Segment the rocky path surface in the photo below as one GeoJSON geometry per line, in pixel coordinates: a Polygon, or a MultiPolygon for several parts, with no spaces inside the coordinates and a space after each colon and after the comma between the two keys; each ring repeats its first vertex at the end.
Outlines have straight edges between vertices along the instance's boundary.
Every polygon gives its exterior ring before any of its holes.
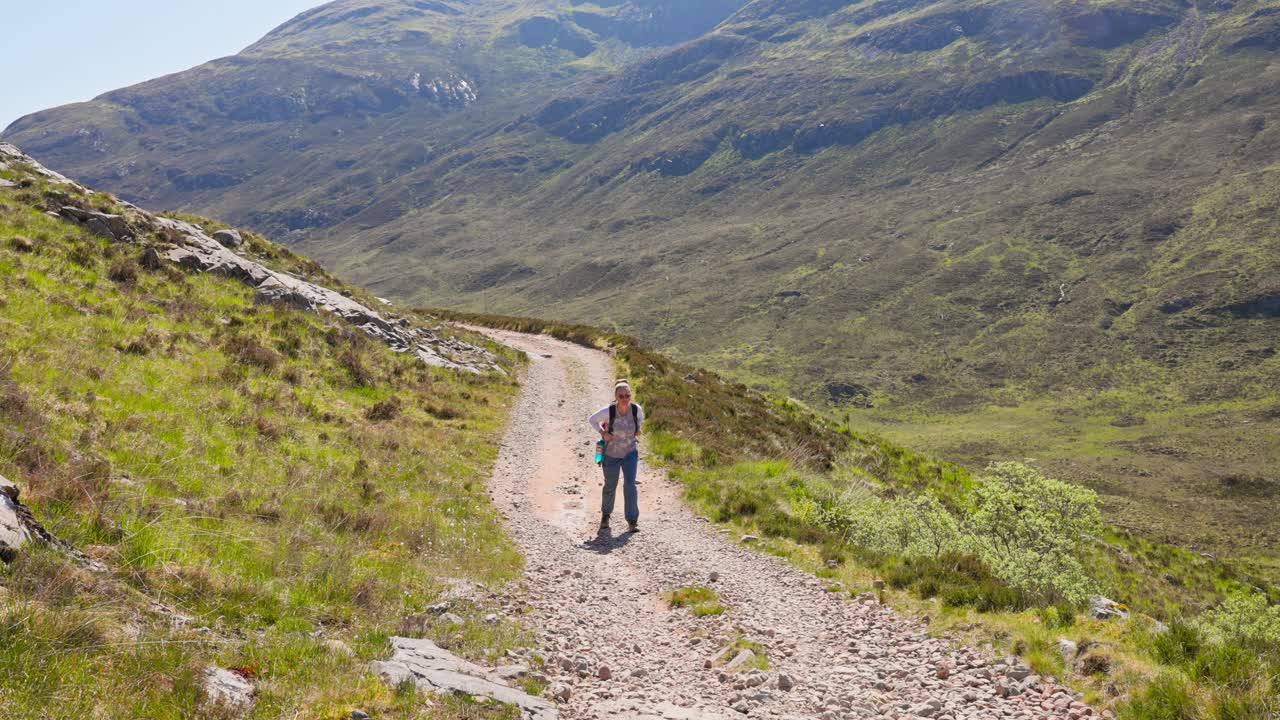
{"type": "MultiPolygon", "coordinates": [[[[677,489],[652,465],[641,461],[641,533],[597,532],[601,474],[592,459],[594,439],[584,419],[610,399],[613,363],[605,354],[543,336],[487,331],[495,339],[529,353],[532,360],[522,395],[502,449],[490,491],[527,559],[527,578],[546,674],[565,718],[709,718],[771,717],[836,718],[1078,718],[1094,714],[1067,691],[1043,681],[1015,661],[989,658],[972,649],[956,649],[925,634],[924,628],[865,596],[861,601],[825,591],[821,581],[780,561],[741,546],[681,505],[677,489]],[[687,609],[668,609],[662,593],[687,584],[713,587],[728,610],[721,615],[696,618],[687,609]],[[767,671],[735,649],[726,650],[739,636],[756,644],[767,658],[767,671]]],[[[620,491],[613,522],[622,527],[620,491]]]]}

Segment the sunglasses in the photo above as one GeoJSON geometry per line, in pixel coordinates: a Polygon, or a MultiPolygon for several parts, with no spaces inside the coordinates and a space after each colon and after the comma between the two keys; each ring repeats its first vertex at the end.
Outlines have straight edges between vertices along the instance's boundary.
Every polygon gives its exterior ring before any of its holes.
{"type": "Polygon", "coordinates": [[[615,397],[622,398],[630,398],[632,394],[626,393],[620,393],[615,397]]]}

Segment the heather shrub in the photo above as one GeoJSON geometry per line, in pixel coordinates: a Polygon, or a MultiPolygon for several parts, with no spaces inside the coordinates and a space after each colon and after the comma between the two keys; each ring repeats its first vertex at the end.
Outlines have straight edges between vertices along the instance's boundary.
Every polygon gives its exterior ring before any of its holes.
{"type": "MultiPolygon", "coordinates": [[[[1003,582],[1037,604],[1063,603],[1068,606],[1082,604],[1094,588],[1079,559],[1083,538],[1102,527],[1096,494],[1090,490],[1046,477],[1036,469],[1021,463],[999,463],[991,465],[971,494],[952,511],[934,494],[920,494],[884,499],[860,487],[801,497],[792,503],[800,523],[812,523],[838,535],[843,542],[881,555],[938,558],[948,553],[977,556],[1003,582]]],[[[963,605],[961,595],[953,592],[953,597],[963,605]]]]}

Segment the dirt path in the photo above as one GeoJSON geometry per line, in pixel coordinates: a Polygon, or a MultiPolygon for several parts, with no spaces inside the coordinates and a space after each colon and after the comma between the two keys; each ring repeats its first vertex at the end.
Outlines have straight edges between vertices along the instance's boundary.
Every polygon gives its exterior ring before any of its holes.
{"type": "MultiPolygon", "coordinates": [[[[1043,683],[1020,664],[983,658],[976,650],[956,650],[925,635],[923,628],[873,601],[852,601],[844,593],[827,593],[818,579],[736,544],[681,505],[677,488],[641,457],[641,532],[633,535],[597,533],[601,481],[586,417],[608,401],[612,386],[612,362],[605,354],[542,336],[490,331],[491,337],[529,353],[532,363],[497,464],[491,492],[528,561],[527,579],[547,675],[562,698],[561,711],[566,718],[707,718],[770,717],[841,718],[1068,718],[1094,713],[1064,690],[1043,683]],[[723,615],[695,618],[687,609],[668,610],[661,593],[683,585],[711,585],[729,609],[723,615]],[[706,667],[740,632],[765,651],[769,669],[727,671],[720,660],[706,667]]],[[[621,491],[613,522],[621,527],[621,491]]]]}

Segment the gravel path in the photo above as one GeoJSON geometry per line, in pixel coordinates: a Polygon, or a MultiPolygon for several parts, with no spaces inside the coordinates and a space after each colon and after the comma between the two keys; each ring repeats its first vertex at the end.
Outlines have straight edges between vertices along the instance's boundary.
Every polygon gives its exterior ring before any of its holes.
{"type": "MultiPolygon", "coordinates": [[[[860,601],[824,591],[822,582],[773,558],[738,545],[682,505],[676,488],[654,467],[641,460],[641,533],[597,533],[601,473],[592,460],[594,440],[584,419],[610,399],[613,363],[606,354],[542,336],[487,330],[495,339],[529,353],[532,362],[491,483],[491,493],[528,561],[527,583],[546,673],[566,718],[737,718],[742,717],[867,718],[1078,718],[1095,714],[1066,690],[1041,681],[1024,666],[929,638],[921,626],[866,597],[860,601]],[[696,618],[686,609],[668,609],[661,594],[684,585],[713,586],[728,609],[723,615],[696,618]],[[764,649],[769,669],[727,668],[722,652],[740,634],[764,649]]],[[[622,528],[620,490],[613,524],[622,528]]]]}

